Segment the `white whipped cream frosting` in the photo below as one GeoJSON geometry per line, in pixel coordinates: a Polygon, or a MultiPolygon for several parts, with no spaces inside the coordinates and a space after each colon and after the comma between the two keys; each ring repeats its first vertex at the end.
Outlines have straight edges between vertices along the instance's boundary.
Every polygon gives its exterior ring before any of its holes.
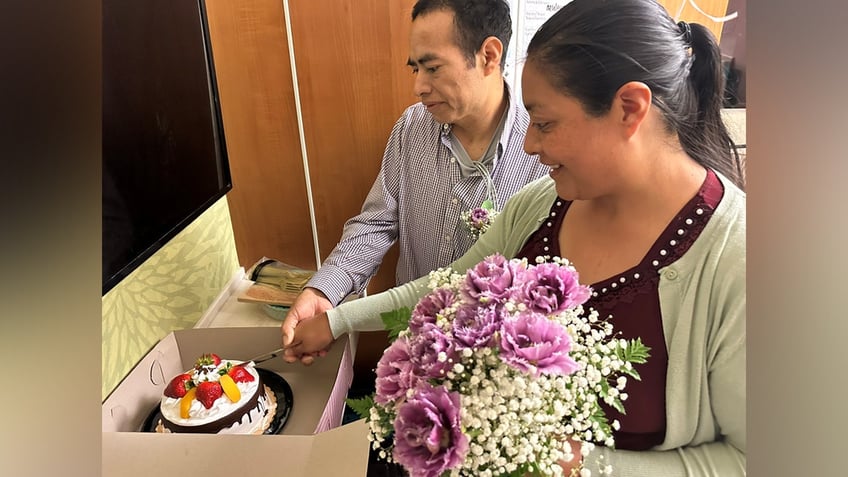
{"type": "MultiPolygon", "coordinates": [[[[259,383],[259,377],[253,362],[250,362],[243,367],[255,378],[252,382],[236,382],[241,394],[241,399],[237,402],[233,402],[224,394],[214,401],[212,408],[206,409],[200,401],[195,398],[192,402],[189,413],[190,417],[186,420],[180,416],[180,406],[181,398],[172,398],[163,395],[160,408],[163,416],[169,421],[182,426],[198,426],[221,418],[230,414],[240,407],[244,402],[256,393],[259,383]]],[[[222,359],[220,364],[210,372],[202,373],[194,369],[185,373],[191,373],[194,382],[207,381],[219,381],[218,369],[225,369],[228,362],[235,366],[243,361],[227,360],[222,359]]],[[[261,405],[264,401],[263,395],[260,399],[261,405]]],[[[264,404],[259,407],[264,408],[264,404]]]]}

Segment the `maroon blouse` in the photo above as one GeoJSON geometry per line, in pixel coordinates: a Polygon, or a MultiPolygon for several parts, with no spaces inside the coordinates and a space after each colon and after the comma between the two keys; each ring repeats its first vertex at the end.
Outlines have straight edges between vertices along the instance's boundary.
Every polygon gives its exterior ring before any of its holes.
{"type": "MultiPolygon", "coordinates": [[[[593,294],[583,307],[598,310],[600,317],[612,315],[611,321],[621,338],[630,339],[639,337],[645,345],[651,348],[648,363],[636,367],[642,381],[629,378],[625,390],[629,398],[623,402],[627,415],[621,414],[611,407],[603,405],[610,422],[617,418],[621,425],[620,430],[613,433],[617,449],[645,450],[664,442],[666,427],[665,400],[666,369],[668,359],[664,336],[658,289],[660,275],[659,270],[681,258],[700,234],[723,195],[723,187],[713,171],[709,170],[707,176],[700,190],[680,211],[663,232],[639,264],[611,278],[592,284],[593,294]]],[[[516,257],[527,258],[532,264],[536,256],[559,256],[558,232],[571,202],[557,198],[551,208],[549,220],[531,236],[516,257]]]]}

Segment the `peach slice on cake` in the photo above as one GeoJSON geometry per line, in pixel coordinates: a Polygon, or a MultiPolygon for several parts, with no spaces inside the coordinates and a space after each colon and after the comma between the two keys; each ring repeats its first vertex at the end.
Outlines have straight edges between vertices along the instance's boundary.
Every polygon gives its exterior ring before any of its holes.
{"type": "Polygon", "coordinates": [[[219,381],[223,390],[224,394],[228,397],[231,402],[238,402],[241,398],[239,389],[235,382],[231,376],[225,374],[220,377],[219,381]]]}

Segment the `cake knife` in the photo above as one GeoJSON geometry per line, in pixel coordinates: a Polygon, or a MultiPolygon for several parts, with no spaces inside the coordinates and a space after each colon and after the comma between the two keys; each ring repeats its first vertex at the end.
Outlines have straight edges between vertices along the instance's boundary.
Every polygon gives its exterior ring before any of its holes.
{"type": "Polygon", "coordinates": [[[255,365],[256,364],[272,359],[280,355],[284,350],[284,348],[278,348],[278,349],[265,353],[258,355],[251,359],[246,360],[245,362],[253,361],[255,365]]]}

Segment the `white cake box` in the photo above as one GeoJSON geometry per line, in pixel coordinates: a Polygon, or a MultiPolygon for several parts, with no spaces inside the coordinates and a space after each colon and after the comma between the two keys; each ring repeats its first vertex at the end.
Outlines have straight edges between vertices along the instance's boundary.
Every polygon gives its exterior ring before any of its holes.
{"type": "Polygon", "coordinates": [[[326,357],[317,359],[312,366],[287,363],[280,357],[261,363],[260,367],[276,372],[291,386],[294,403],[286,423],[277,435],[160,434],[143,431],[145,421],[156,408],[165,387],[172,377],[191,367],[202,353],[215,353],[226,359],[245,360],[279,347],[280,331],[278,327],[253,327],[248,328],[203,328],[175,331],[163,338],[136,366],[102,404],[102,475],[126,477],[160,475],[172,475],[176,468],[181,475],[298,476],[335,475],[353,476],[366,474],[368,457],[367,425],[362,420],[340,427],[346,394],[352,379],[351,351],[346,335],[336,342],[326,357]]]}

